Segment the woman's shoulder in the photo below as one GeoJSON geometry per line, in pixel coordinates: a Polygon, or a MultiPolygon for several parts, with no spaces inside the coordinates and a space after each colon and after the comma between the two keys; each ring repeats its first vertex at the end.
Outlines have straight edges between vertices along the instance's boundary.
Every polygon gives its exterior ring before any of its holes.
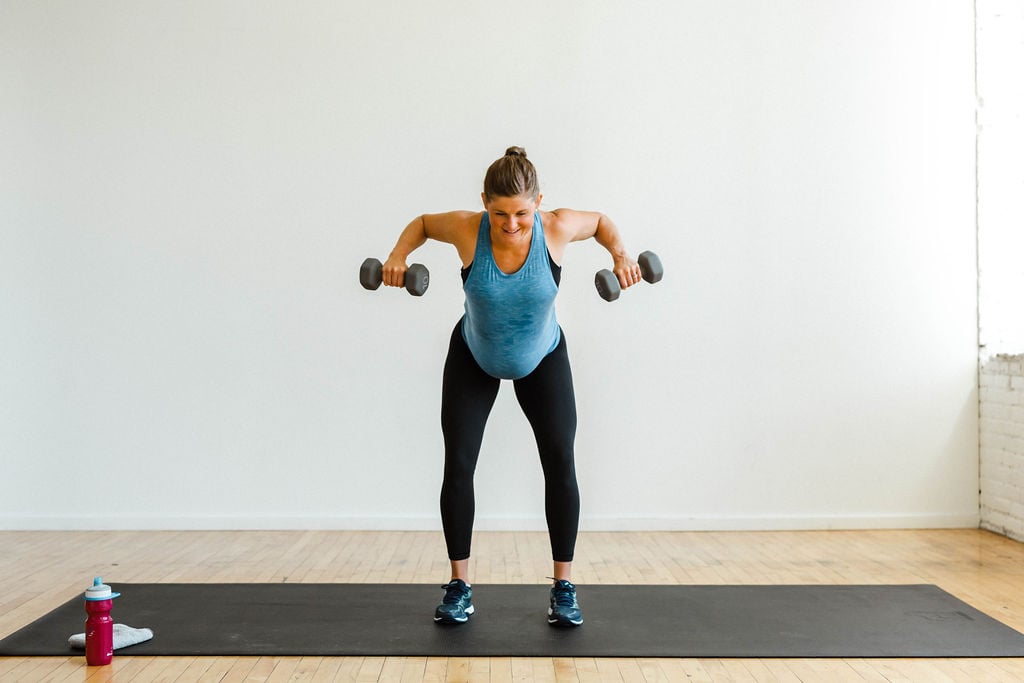
{"type": "Polygon", "coordinates": [[[566,243],[574,241],[584,225],[592,221],[592,212],[588,212],[565,208],[559,208],[553,210],[540,212],[546,237],[566,243]]]}
{"type": "Polygon", "coordinates": [[[482,212],[464,211],[451,211],[442,213],[426,214],[422,216],[427,236],[444,242],[455,243],[472,235],[474,239],[480,224],[482,212]]]}
{"type": "Polygon", "coordinates": [[[456,247],[464,266],[472,262],[475,249],[483,212],[463,211],[452,211],[438,214],[424,214],[423,219],[427,237],[450,244],[456,247]]]}
{"type": "Polygon", "coordinates": [[[451,225],[479,223],[483,212],[479,211],[459,210],[445,212],[428,214],[424,214],[424,219],[433,222],[451,225]]]}

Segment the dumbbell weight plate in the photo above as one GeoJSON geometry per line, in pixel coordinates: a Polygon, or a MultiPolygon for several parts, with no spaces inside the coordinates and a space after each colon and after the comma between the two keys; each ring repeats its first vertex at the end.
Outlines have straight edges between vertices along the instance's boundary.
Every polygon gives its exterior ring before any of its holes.
{"type": "Polygon", "coordinates": [[[601,298],[609,302],[614,301],[620,297],[621,289],[617,278],[609,269],[601,269],[595,276],[595,285],[601,298]]]}
{"type": "Polygon", "coordinates": [[[429,285],[429,273],[427,268],[423,264],[413,263],[406,272],[404,281],[407,291],[414,296],[423,296],[429,285]]]}
{"type": "Polygon", "coordinates": [[[379,288],[382,282],[382,264],[377,258],[368,258],[361,264],[359,277],[361,285],[366,289],[371,290],[375,290],[379,288]]]}
{"type": "Polygon", "coordinates": [[[659,282],[662,278],[664,274],[664,269],[659,257],[653,252],[649,251],[644,251],[638,257],[638,264],[641,269],[643,279],[651,284],[659,282]]]}

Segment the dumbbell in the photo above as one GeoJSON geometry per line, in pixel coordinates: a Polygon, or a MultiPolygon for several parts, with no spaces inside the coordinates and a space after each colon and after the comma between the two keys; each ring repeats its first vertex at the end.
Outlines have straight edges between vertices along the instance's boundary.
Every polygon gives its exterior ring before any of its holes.
{"type": "MultiPolygon", "coordinates": [[[[595,285],[600,297],[609,302],[614,301],[620,296],[621,289],[618,279],[613,272],[607,269],[602,269],[595,275],[595,285]]],[[[650,251],[645,251],[638,256],[637,262],[641,269],[643,279],[652,285],[658,282],[663,278],[664,270],[658,255],[650,251]]]]}
{"type": "MultiPolygon", "coordinates": [[[[429,285],[429,273],[427,267],[416,262],[407,269],[404,279],[404,286],[412,296],[423,296],[429,285]]],[[[383,282],[382,264],[377,258],[367,258],[361,265],[359,277],[361,285],[367,290],[377,290],[383,282]]]]}

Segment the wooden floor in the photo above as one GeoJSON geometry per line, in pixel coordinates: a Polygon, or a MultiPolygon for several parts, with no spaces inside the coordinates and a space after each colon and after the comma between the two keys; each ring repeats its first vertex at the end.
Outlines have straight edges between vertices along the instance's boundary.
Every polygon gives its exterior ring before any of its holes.
{"type": "MultiPolygon", "coordinates": [[[[933,583],[1018,630],[1024,631],[1024,544],[978,530],[919,530],[915,531],[583,533],[578,544],[575,574],[584,608],[588,583],[683,584],[874,584],[933,583]]],[[[433,532],[0,532],[0,638],[82,592],[96,574],[112,582],[356,582],[440,583],[448,579],[441,535],[433,532]]],[[[1024,659],[972,659],[784,660],[483,658],[149,657],[117,655],[111,667],[85,667],[84,658],[0,658],[0,681],[131,681],[135,682],[238,681],[499,681],[522,680],[576,681],[1024,681],[1024,659]]],[[[484,583],[544,583],[551,572],[546,536],[540,533],[495,532],[476,534],[473,582],[484,583]]],[[[424,618],[430,618],[433,605],[424,605],[424,618]]]]}

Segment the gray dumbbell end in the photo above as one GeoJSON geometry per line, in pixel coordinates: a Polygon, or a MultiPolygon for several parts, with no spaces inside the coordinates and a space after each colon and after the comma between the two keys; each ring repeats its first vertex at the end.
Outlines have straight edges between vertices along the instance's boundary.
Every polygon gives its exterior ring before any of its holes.
{"type": "Polygon", "coordinates": [[[379,288],[382,282],[382,264],[377,258],[368,258],[361,264],[359,276],[361,285],[366,289],[371,290],[375,290],[379,288]]]}
{"type": "Polygon", "coordinates": [[[664,273],[664,269],[659,257],[653,252],[649,251],[644,251],[638,257],[638,263],[641,269],[643,279],[652,284],[659,282],[663,277],[664,273]]]}
{"type": "Polygon", "coordinates": [[[601,269],[595,276],[595,285],[598,292],[602,299],[609,302],[614,301],[619,298],[621,292],[621,288],[617,278],[609,269],[601,269]]]}
{"type": "Polygon", "coordinates": [[[429,271],[423,264],[415,263],[410,266],[406,272],[404,281],[405,287],[410,294],[414,296],[422,296],[426,291],[429,285],[429,271]]]}

